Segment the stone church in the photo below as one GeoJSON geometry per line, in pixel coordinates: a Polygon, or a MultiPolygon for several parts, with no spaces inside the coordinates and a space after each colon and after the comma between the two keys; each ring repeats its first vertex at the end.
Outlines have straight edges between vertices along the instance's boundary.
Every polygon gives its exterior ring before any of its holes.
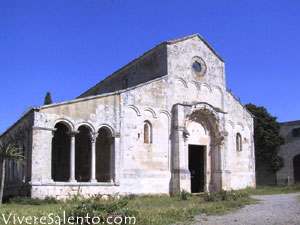
{"type": "Polygon", "coordinates": [[[170,194],[185,190],[194,193],[206,191],[212,192],[250,187],[255,187],[255,167],[253,129],[253,116],[226,87],[225,70],[225,62],[207,42],[198,33],[162,43],[126,65],[73,100],[34,108],[1,135],[1,139],[17,141],[26,158],[26,165],[19,165],[9,162],[6,169],[7,173],[5,195],[25,195],[37,198],[44,198],[48,196],[63,198],[80,193],[85,196],[97,194],[130,194],[170,194]]]}

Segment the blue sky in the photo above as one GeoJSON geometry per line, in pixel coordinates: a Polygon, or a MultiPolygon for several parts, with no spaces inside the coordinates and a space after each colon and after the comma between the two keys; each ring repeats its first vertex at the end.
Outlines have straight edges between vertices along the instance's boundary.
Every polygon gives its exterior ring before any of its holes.
{"type": "Polygon", "coordinates": [[[42,106],[46,92],[50,91],[54,102],[73,99],[110,74],[163,41],[177,38],[195,33],[201,34],[207,41],[226,61],[227,87],[245,104],[249,102],[266,107],[271,114],[278,117],[278,121],[300,120],[300,12],[300,0],[283,1],[277,0],[219,0],[201,1],[154,0],[148,1],[130,0],[0,0],[0,101],[1,105],[0,116],[0,132],[4,131],[15,122],[29,106],[42,106]]]}

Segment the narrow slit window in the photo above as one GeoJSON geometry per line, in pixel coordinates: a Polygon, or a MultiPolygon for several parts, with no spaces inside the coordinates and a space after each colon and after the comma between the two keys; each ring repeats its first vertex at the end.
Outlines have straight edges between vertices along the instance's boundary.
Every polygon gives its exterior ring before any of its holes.
{"type": "Polygon", "coordinates": [[[152,126],[150,122],[149,121],[145,121],[144,124],[144,143],[152,143],[152,126]]]}
{"type": "Polygon", "coordinates": [[[238,152],[242,151],[242,138],[240,133],[237,133],[236,138],[236,148],[238,152]]]}

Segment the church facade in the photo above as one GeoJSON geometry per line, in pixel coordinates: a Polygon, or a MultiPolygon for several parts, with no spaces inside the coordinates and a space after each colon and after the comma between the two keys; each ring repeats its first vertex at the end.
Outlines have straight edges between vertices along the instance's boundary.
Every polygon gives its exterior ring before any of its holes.
{"type": "Polygon", "coordinates": [[[225,62],[200,35],[196,34],[164,42],[139,57],[91,88],[74,100],[33,108],[2,135],[2,139],[16,141],[23,150],[27,164],[22,166],[8,162],[5,194],[26,194],[35,198],[44,198],[48,196],[63,198],[80,193],[85,196],[97,194],[160,194],[177,193],[183,189],[193,193],[206,191],[210,192],[255,187],[255,167],[253,129],[253,116],[230,91],[226,89],[225,70],[225,62]]]}

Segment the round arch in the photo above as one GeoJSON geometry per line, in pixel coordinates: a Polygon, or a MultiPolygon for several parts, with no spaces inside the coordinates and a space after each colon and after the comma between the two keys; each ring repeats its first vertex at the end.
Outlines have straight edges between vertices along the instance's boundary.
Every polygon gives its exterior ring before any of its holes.
{"type": "Polygon", "coordinates": [[[91,132],[95,132],[95,128],[94,127],[91,123],[87,122],[82,122],[80,123],[75,126],[75,130],[78,131],[79,131],[79,128],[83,126],[90,130],[91,132]]]}
{"type": "Polygon", "coordinates": [[[111,137],[114,137],[115,135],[114,129],[112,128],[113,127],[107,124],[101,124],[97,129],[96,133],[97,131],[98,133],[100,129],[105,129],[109,132],[111,137]]]}
{"type": "Polygon", "coordinates": [[[99,128],[97,132],[96,147],[96,178],[97,182],[111,182],[115,177],[114,178],[115,164],[115,158],[114,137],[114,131],[110,126],[106,124],[102,124],[99,128]]]}
{"type": "Polygon", "coordinates": [[[55,127],[58,123],[60,123],[64,125],[68,128],[68,131],[72,131],[76,129],[73,128],[75,127],[73,123],[69,120],[64,118],[60,118],[60,119],[55,120],[53,125],[54,129],[55,127]]]}

